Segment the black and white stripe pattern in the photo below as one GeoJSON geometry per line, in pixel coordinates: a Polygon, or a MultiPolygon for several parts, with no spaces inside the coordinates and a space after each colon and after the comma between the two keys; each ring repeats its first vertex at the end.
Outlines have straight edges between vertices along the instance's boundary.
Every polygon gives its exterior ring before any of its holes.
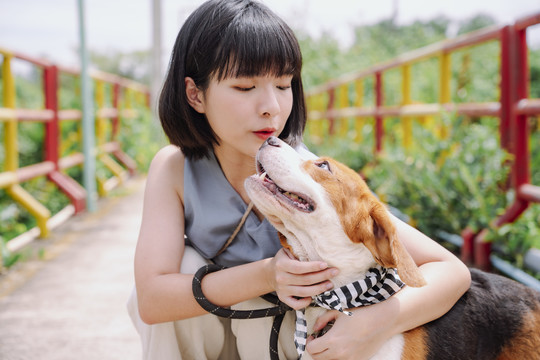
{"type": "MultiPolygon", "coordinates": [[[[347,309],[379,303],[387,299],[401,289],[404,285],[397,274],[397,270],[393,268],[384,268],[378,265],[370,270],[366,273],[366,278],[323,293],[316,296],[311,306],[320,306],[329,310],[337,310],[350,316],[353,314],[345,309],[347,309]]],[[[305,317],[305,309],[296,311],[296,323],[295,338],[294,340],[300,359],[305,351],[307,336],[307,325],[305,317]]]]}

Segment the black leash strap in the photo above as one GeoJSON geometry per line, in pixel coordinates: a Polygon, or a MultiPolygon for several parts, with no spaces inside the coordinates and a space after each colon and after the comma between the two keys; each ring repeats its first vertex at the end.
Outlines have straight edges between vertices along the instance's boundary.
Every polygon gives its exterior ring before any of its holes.
{"type": "Polygon", "coordinates": [[[286,312],[292,310],[289,306],[280,301],[275,295],[269,294],[263,295],[262,298],[276,305],[276,306],[268,308],[253,310],[235,310],[218,306],[210,302],[203,293],[201,284],[204,276],[210,273],[224,269],[224,267],[214,264],[209,264],[202,267],[195,273],[192,284],[192,290],[195,298],[199,305],[205,310],[219,317],[239,319],[251,319],[274,316],[270,341],[270,356],[272,360],[278,360],[278,340],[279,332],[284,316],[286,312]]]}

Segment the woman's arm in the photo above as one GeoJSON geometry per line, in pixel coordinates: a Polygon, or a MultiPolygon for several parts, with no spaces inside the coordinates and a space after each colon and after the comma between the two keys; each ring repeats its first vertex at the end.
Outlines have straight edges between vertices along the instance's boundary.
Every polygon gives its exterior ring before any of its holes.
{"type": "Polygon", "coordinates": [[[470,287],[471,279],[470,272],[466,265],[446,249],[417,230],[397,218],[393,218],[399,238],[413,258],[425,278],[427,285],[420,288],[406,287],[398,293],[396,299],[400,305],[400,315],[394,324],[394,333],[400,333],[436,319],[445,314],[470,287]]]}
{"type": "MultiPolygon", "coordinates": [[[[177,320],[204,314],[204,310],[200,308],[193,297],[191,287],[193,274],[179,274],[184,248],[183,172],[184,168],[184,156],[177,147],[167,146],[158,152],[152,162],[149,170],[145,192],[142,221],[135,256],[135,276],[140,315],[144,322],[154,323],[177,320]]],[[[256,280],[262,278],[264,267],[262,263],[255,263],[244,267],[211,274],[203,280],[203,290],[210,300],[222,305],[229,305],[271,291],[265,287],[265,282],[256,280]],[[240,287],[234,284],[247,283],[254,285],[240,287]]]]}
{"type": "Polygon", "coordinates": [[[405,287],[390,299],[378,304],[353,310],[354,315],[350,317],[334,311],[320,317],[315,325],[315,330],[322,329],[329,321],[336,320],[335,324],[328,333],[317,339],[309,339],[306,349],[315,359],[368,359],[377,352],[384,342],[392,336],[414,328],[436,319],[443,315],[448,311],[470,286],[470,273],[466,266],[452,254],[434,241],[412,227],[393,217],[398,236],[419,267],[428,285],[419,288],[405,287]]]}
{"type": "MultiPolygon", "coordinates": [[[[195,301],[192,292],[192,274],[179,274],[184,247],[183,171],[184,157],[178,148],[168,145],[157,153],[150,166],[145,192],[142,221],[135,256],[135,277],[140,316],[147,323],[156,323],[183,319],[207,313],[195,301]]],[[[203,292],[210,301],[221,306],[229,306],[276,290],[276,260],[271,258],[209,274],[204,279],[202,285],[203,292]]],[[[317,284],[331,277],[330,270],[318,271],[327,266],[320,262],[301,263],[295,271],[301,273],[315,273],[307,280],[317,284]]],[[[313,286],[302,287],[300,293],[308,297],[326,290],[324,282],[313,286]]],[[[288,277],[278,276],[284,281],[289,281],[288,277]]]]}

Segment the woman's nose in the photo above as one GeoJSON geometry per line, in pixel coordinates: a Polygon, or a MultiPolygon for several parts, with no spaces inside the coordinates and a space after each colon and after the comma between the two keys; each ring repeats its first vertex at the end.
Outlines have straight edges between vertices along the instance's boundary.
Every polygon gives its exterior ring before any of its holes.
{"type": "Polygon", "coordinates": [[[274,116],[278,114],[280,110],[280,105],[278,100],[277,95],[273,89],[266,90],[261,96],[260,105],[260,114],[264,116],[269,117],[274,116]]]}

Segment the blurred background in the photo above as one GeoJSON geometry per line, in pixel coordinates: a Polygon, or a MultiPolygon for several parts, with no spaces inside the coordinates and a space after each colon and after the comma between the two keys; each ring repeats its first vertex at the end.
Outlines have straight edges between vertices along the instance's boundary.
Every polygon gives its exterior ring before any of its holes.
{"type": "MultiPolygon", "coordinates": [[[[315,49],[336,46],[345,54],[352,48],[367,48],[366,31],[375,31],[376,25],[384,32],[384,26],[394,31],[386,33],[388,45],[395,41],[395,54],[407,48],[412,49],[445,37],[450,37],[492,24],[510,23],[521,16],[539,8],[538,0],[494,0],[487,3],[481,0],[456,0],[449,2],[418,0],[382,0],[375,2],[369,1],[335,0],[330,3],[324,0],[262,0],[273,10],[281,16],[295,30],[305,46],[312,44],[315,49]],[[410,38],[398,37],[395,30],[401,27],[410,29],[410,38]],[[412,32],[424,28],[423,34],[412,32]]],[[[105,71],[119,72],[145,82],[149,82],[150,70],[148,61],[153,43],[153,32],[158,26],[161,30],[162,47],[160,53],[163,73],[179,28],[188,15],[204,1],[200,0],[161,0],[161,22],[153,24],[152,0],[85,0],[87,42],[91,55],[91,64],[105,71]]],[[[11,50],[42,57],[66,66],[79,65],[78,50],[79,37],[77,15],[77,2],[72,0],[0,0],[0,45],[11,50]]],[[[354,59],[330,59],[325,56],[315,60],[340,62],[339,72],[357,69],[360,64],[374,63],[384,57],[378,54],[357,52],[354,59]],[[349,64],[345,68],[341,66],[345,61],[349,64]]],[[[530,31],[529,40],[534,46],[540,46],[539,31],[530,31]]],[[[307,79],[308,85],[324,79],[307,79]]],[[[311,54],[306,54],[306,63],[312,63],[311,54]]],[[[322,71],[330,77],[337,73],[322,71]]]]}

